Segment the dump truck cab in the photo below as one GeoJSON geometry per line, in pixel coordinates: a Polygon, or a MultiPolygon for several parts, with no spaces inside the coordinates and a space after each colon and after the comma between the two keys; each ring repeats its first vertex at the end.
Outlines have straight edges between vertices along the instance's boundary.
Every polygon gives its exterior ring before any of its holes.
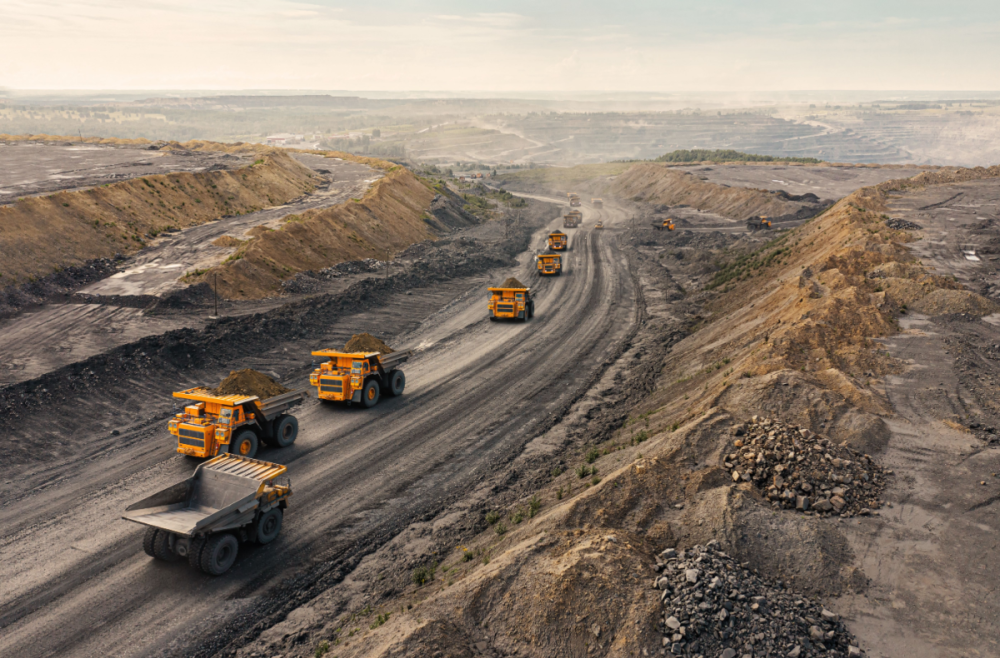
{"type": "Polygon", "coordinates": [[[511,319],[515,320],[526,321],[534,315],[534,302],[531,296],[530,288],[488,288],[489,300],[488,307],[490,320],[511,319]]]}
{"type": "Polygon", "coordinates": [[[310,376],[310,384],[316,387],[318,400],[330,402],[359,403],[368,408],[372,407],[385,395],[397,396],[402,394],[405,387],[405,375],[398,367],[413,354],[408,350],[383,355],[378,352],[362,352],[350,353],[333,350],[316,350],[311,355],[327,358],[310,376]]]}
{"type": "Polygon", "coordinates": [[[562,268],[562,260],[560,254],[538,254],[536,259],[537,263],[537,270],[540,275],[557,275],[561,274],[562,268]]]}
{"type": "Polygon", "coordinates": [[[555,251],[565,251],[568,247],[568,237],[564,232],[556,231],[549,234],[547,242],[549,248],[555,251]]]}
{"type": "Polygon", "coordinates": [[[193,458],[211,458],[228,452],[246,457],[254,457],[262,441],[276,447],[286,447],[294,442],[297,436],[298,425],[295,417],[284,412],[304,398],[302,391],[294,391],[270,398],[262,402],[257,396],[233,395],[217,395],[204,388],[193,388],[173,393],[174,397],[188,401],[182,413],[176,414],[168,423],[168,432],[177,438],[177,452],[193,458]]]}
{"type": "Polygon", "coordinates": [[[593,207],[598,209],[603,208],[603,200],[600,198],[593,198],[591,201],[593,207]]]}

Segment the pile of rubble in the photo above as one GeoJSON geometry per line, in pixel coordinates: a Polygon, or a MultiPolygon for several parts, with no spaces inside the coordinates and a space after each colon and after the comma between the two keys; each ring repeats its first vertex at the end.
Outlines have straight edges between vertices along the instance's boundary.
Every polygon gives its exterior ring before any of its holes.
{"type": "Polygon", "coordinates": [[[320,270],[317,274],[322,277],[328,279],[337,278],[345,275],[366,273],[378,271],[386,268],[389,263],[375,259],[368,258],[355,261],[348,261],[320,270]]]}
{"type": "Polygon", "coordinates": [[[860,657],[862,653],[838,616],[815,603],[786,591],[780,584],[770,585],[722,551],[717,542],[713,541],[706,546],[696,546],[686,551],[666,550],[658,558],[654,568],[659,574],[654,583],[664,605],[663,646],[674,655],[731,658],[742,656],[786,656],[790,658],[805,658],[813,656],[837,656],[860,657]]]}
{"type": "Polygon", "coordinates": [[[895,218],[890,218],[885,221],[886,226],[892,229],[899,230],[922,230],[922,226],[906,220],[895,218]]]}
{"type": "Polygon", "coordinates": [[[867,455],[857,452],[844,443],[838,444],[805,428],[798,428],[770,419],[753,416],[750,423],[734,426],[733,451],[724,456],[726,469],[730,471],[734,482],[752,482],[776,508],[795,509],[807,513],[838,514],[844,517],[869,514],[880,506],[880,497],[891,471],[884,470],[867,455]]]}

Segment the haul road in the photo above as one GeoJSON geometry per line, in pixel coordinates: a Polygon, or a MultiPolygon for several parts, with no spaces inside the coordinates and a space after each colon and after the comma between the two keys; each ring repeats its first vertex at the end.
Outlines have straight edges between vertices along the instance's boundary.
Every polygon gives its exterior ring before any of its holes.
{"type": "MultiPolygon", "coordinates": [[[[76,463],[47,463],[27,469],[17,481],[17,500],[0,508],[4,560],[0,561],[0,655],[39,656],[58,654],[80,656],[209,655],[256,624],[272,620],[340,582],[365,555],[398,568],[378,550],[412,524],[433,517],[446,506],[504,481],[505,470],[528,441],[554,425],[614,355],[635,317],[636,295],[625,255],[617,246],[614,231],[594,232],[582,226],[573,237],[574,249],[562,257],[573,268],[573,277],[539,277],[534,253],[561,222],[560,217],[538,232],[516,268],[491,274],[494,285],[510,275],[529,283],[537,312],[531,323],[493,323],[485,316],[481,286],[449,304],[416,329],[392,339],[397,346],[423,346],[406,365],[406,394],[355,412],[309,400],[295,410],[300,432],[292,446],[262,450],[257,458],[285,465],[296,486],[292,507],[279,536],[266,545],[246,543],[233,567],[217,578],[181,564],[152,559],[143,551],[143,528],[120,518],[126,507],[191,476],[196,464],[176,454],[177,442],[163,430],[156,442],[109,437],[115,448],[76,463]]],[[[585,207],[586,224],[598,219],[613,229],[627,224],[626,213],[607,203],[599,212],[585,207]]],[[[297,380],[283,382],[296,390],[309,387],[307,370],[297,380]]]]}

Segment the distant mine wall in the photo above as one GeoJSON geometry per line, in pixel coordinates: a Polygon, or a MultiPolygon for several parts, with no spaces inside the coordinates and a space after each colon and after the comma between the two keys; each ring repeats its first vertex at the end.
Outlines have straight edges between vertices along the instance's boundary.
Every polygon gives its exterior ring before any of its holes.
{"type": "Polygon", "coordinates": [[[199,225],[227,215],[243,214],[285,203],[312,190],[313,172],[282,151],[251,145],[232,146],[191,143],[182,146],[188,150],[206,148],[253,156],[254,164],[238,170],[191,173],[187,172],[148,176],[80,191],[68,191],[42,197],[26,197],[9,206],[0,207],[0,287],[24,283],[91,260],[135,253],[145,246],[149,238],[164,231],[199,225]]]}
{"type": "Polygon", "coordinates": [[[644,163],[635,165],[615,178],[609,191],[616,196],[644,201],[651,204],[685,205],[741,221],[756,215],[776,217],[796,213],[802,206],[768,191],[741,187],[727,187],[703,181],[692,175],[660,164],[644,163]]]}
{"type": "Polygon", "coordinates": [[[326,268],[341,262],[366,258],[382,259],[417,242],[433,238],[431,224],[437,224],[428,213],[438,193],[404,167],[395,167],[372,186],[363,199],[349,201],[327,209],[307,212],[290,218],[277,230],[262,228],[254,229],[255,237],[243,245],[227,261],[192,280],[218,281],[219,293],[228,298],[260,298],[281,292],[281,282],[299,272],[326,268]]]}

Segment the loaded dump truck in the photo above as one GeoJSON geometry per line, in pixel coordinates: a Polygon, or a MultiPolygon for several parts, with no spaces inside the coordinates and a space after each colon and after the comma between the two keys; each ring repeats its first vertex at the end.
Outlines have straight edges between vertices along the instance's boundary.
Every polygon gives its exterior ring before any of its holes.
{"type": "Polygon", "coordinates": [[[747,220],[747,229],[751,231],[762,230],[766,230],[771,228],[771,221],[765,216],[755,216],[747,220]]]}
{"type": "Polygon", "coordinates": [[[219,394],[204,388],[193,388],[173,393],[173,397],[190,401],[181,413],[176,414],[168,423],[168,431],[177,438],[177,453],[196,458],[210,458],[226,452],[247,457],[254,457],[261,441],[272,447],[286,447],[292,445],[297,437],[298,420],[287,411],[305,398],[305,391],[291,391],[261,400],[257,395],[219,394]]]}
{"type": "Polygon", "coordinates": [[[602,221],[598,221],[595,225],[594,228],[597,229],[603,229],[604,227],[604,225],[602,221]]]}
{"type": "Polygon", "coordinates": [[[582,211],[571,211],[566,215],[564,217],[564,228],[577,228],[582,221],[582,211]]]}
{"type": "Polygon", "coordinates": [[[311,355],[327,358],[310,376],[310,383],[317,388],[317,394],[320,401],[335,402],[360,403],[366,408],[373,407],[385,395],[395,396],[402,395],[405,385],[405,374],[398,368],[413,354],[411,350],[384,354],[378,351],[348,352],[332,350],[316,350],[311,355]]]}
{"type": "Polygon", "coordinates": [[[664,219],[661,221],[654,221],[652,225],[655,229],[660,230],[665,230],[671,231],[675,230],[675,226],[672,219],[664,219]]]}
{"type": "Polygon", "coordinates": [[[603,208],[603,200],[600,198],[592,198],[591,202],[594,208],[598,209],[603,208]]]}
{"type": "Polygon", "coordinates": [[[291,493],[290,480],[277,481],[287,470],[285,466],[232,454],[222,454],[198,466],[191,477],[126,508],[123,518],[147,526],[143,541],[144,551],[153,558],[165,561],[175,561],[185,558],[191,566],[213,575],[221,575],[231,568],[236,559],[240,543],[269,544],[281,531],[284,510],[291,493]]]}
{"type": "Polygon", "coordinates": [[[537,270],[540,275],[557,275],[561,274],[562,268],[562,263],[561,256],[557,254],[538,254],[536,259],[537,261],[537,270]]]}
{"type": "Polygon", "coordinates": [[[525,322],[533,316],[534,310],[534,302],[532,298],[530,289],[511,276],[500,287],[488,288],[489,297],[488,308],[490,320],[495,321],[501,319],[516,319],[525,322]]]}
{"type": "Polygon", "coordinates": [[[579,195],[575,193],[568,193],[569,201],[571,207],[577,207],[581,206],[581,201],[579,195]]]}
{"type": "Polygon", "coordinates": [[[548,234],[547,244],[549,248],[555,251],[564,251],[568,249],[568,237],[565,233],[558,231],[548,234]]]}

